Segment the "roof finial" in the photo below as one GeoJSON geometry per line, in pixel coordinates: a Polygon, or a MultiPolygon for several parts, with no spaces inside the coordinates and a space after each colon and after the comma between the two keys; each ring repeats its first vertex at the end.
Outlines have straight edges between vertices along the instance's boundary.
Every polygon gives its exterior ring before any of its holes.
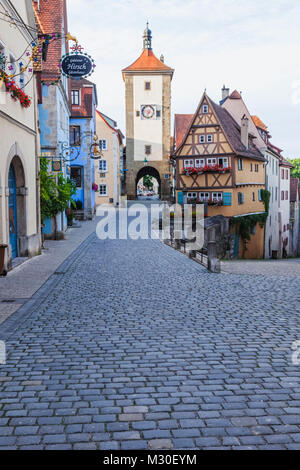
{"type": "Polygon", "coordinates": [[[147,20],[147,26],[144,32],[143,39],[143,46],[144,50],[152,50],[152,34],[150,29],[149,28],[149,23],[147,20]]]}

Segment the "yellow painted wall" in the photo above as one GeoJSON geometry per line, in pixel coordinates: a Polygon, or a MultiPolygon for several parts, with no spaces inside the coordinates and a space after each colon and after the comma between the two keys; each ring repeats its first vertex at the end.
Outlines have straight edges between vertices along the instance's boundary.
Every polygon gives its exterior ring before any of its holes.
{"type": "MultiPolygon", "coordinates": [[[[244,253],[244,246],[242,238],[240,238],[239,243],[239,259],[262,259],[264,256],[264,235],[265,227],[261,227],[259,223],[256,226],[255,234],[251,234],[251,240],[246,242],[246,250],[244,253]]],[[[233,226],[232,233],[235,233],[235,228],[233,226]]]]}

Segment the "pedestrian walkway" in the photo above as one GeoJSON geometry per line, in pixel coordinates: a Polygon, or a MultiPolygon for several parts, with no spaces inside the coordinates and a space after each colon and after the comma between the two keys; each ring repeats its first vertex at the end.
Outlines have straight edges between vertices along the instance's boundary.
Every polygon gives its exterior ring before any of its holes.
{"type": "Polygon", "coordinates": [[[0,324],[20,308],[20,306],[28,301],[33,295],[47,280],[55,271],[60,264],[85,240],[90,233],[95,232],[96,225],[96,221],[81,222],[80,228],[69,228],[66,233],[66,240],[58,241],[49,240],[44,243],[45,248],[40,256],[28,260],[16,267],[4,278],[0,278],[0,324]]]}
{"type": "Polygon", "coordinates": [[[271,279],[268,275],[212,274],[182,254],[157,240],[100,240],[92,233],[71,255],[43,287],[43,295],[34,299],[29,310],[26,304],[0,326],[0,339],[7,343],[7,364],[0,366],[0,449],[90,449],[109,450],[122,449],[300,449],[300,366],[292,362],[293,343],[300,338],[299,313],[299,277],[276,276],[271,279]]]}

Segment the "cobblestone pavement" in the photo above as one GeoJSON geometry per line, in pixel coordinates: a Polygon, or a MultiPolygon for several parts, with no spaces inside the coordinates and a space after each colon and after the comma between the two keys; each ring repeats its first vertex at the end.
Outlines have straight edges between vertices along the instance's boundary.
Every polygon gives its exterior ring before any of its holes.
{"type": "Polygon", "coordinates": [[[247,274],[271,276],[277,276],[300,277],[300,258],[292,258],[294,259],[280,260],[246,260],[224,261],[221,262],[221,266],[222,272],[233,274],[247,274]]]}
{"type": "Polygon", "coordinates": [[[299,321],[299,278],[212,274],[180,253],[158,241],[149,240],[129,241],[99,241],[94,234],[72,256],[71,260],[52,277],[47,297],[28,312],[18,312],[0,326],[0,339],[6,339],[8,356],[6,365],[0,367],[0,449],[219,449],[300,449],[300,366],[291,364],[292,342],[300,340],[299,321]]]}

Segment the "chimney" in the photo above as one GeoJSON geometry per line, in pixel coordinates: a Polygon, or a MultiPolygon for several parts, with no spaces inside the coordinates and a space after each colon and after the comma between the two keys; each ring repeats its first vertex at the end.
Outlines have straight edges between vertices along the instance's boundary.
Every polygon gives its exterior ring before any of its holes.
{"type": "Polygon", "coordinates": [[[163,53],[160,58],[160,60],[163,64],[165,60],[163,53]]]}
{"type": "Polygon", "coordinates": [[[249,120],[246,115],[244,115],[241,121],[241,140],[244,146],[248,149],[249,147],[249,120]]]}
{"type": "Polygon", "coordinates": [[[230,89],[225,87],[225,84],[222,89],[222,100],[226,99],[229,95],[230,91],[230,89]]]}

